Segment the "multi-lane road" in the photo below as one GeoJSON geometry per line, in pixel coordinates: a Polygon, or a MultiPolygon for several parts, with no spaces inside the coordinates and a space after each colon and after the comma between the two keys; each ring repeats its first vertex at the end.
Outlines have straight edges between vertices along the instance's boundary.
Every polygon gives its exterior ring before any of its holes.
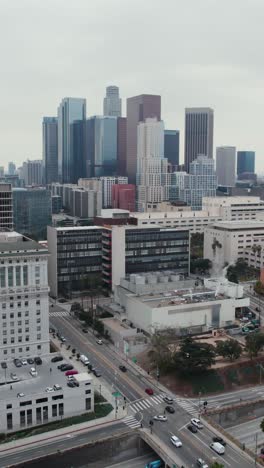
{"type": "MultiPolygon", "coordinates": [[[[101,370],[103,379],[114,388],[120,391],[129,401],[128,414],[123,423],[132,429],[139,429],[142,421],[143,428],[150,431],[149,424],[155,414],[163,414],[166,406],[163,400],[163,394],[156,382],[156,384],[127,363],[107,345],[98,345],[94,336],[90,334],[84,334],[79,323],[71,317],[52,314],[50,318],[51,324],[65,336],[68,342],[80,352],[87,355],[93,364],[101,370]],[[145,392],[146,387],[152,387],[154,391],[154,396],[147,396],[145,392]],[[119,370],[119,364],[125,364],[128,370],[125,374],[119,370]]],[[[179,449],[175,449],[182,462],[183,466],[188,467],[195,466],[197,458],[202,457],[209,463],[214,459],[220,459],[209,447],[214,434],[209,428],[205,428],[194,435],[186,428],[192,417],[197,417],[198,411],[197,400],[188,400],[174,395],[174,402],[175,414],[168,414],[168,422],[155,422],[153,426],[153,432],[163,444],[172,447],[169,439],[171,435],[177,435],[184,445],[179,449]]],[[[247,455],[228,445],[224,456],[221,460],[225,467],[233,467],[248,468],[253,466],[253,461],[248,459],[247,455]]]]}

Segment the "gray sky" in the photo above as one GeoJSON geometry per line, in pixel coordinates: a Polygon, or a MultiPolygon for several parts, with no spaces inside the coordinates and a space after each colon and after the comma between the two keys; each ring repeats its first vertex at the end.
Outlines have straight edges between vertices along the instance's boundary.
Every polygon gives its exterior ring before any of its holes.
{"type": "Polygon", "coordinates": [[[209,106],[215,109],[215,145],[233,145],[240,149],[256,150],[257,156],[257,170],[264,171],[263,111],[264,103],[263,77],[264,73],[263,49],[264,43],[264,0],[0,0],[0,47],[1,67],[0,78],[1,100],[0,145],[0,166],[12,160],[19,164],[26,158],[41,158],[41,117],[56,115],[58,103],[65,96],[85,97],[87,101],[87,115],[101,114],[105,87],[110,84],[119,85],[125,113],[125,98],[142,93],[162,94],[162,116],[166,128],[181,129],[181,156],[183,151],[184,107],[209,106]]]}

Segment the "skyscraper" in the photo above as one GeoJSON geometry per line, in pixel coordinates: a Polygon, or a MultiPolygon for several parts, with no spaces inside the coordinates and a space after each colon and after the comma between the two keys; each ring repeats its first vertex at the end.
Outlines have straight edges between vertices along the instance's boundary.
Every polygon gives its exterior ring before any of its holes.
{"type": "Polygon", "coordinates": [[[161,97],[158,95],[148,95],[144,94],[144,95],[135,96],[127,99],[127,174],[129,178],[130,183],[136,183],[137,163],[137,127],[139,122],[144,122],[146,118],[157,118],[158,122],[161,118],[161,97]]]}
{"type": "Polygon", "coordinates": [[[58,181],[58,122],[56,117],[44,117],[42,124],[42,155],[43,161],[44,179],[44,183],[47,184],[58,181]]]}
{"type": "Polygon", "coordinates": [[[45,187],[37,187],[33,188],[13,188],[13,206],[14,226],[15,230],[22,234],[30,236],[37,240],[45,240],[47,237],[47,226],[51,224],[51,194],[45,187]]]}
{"type": "Polygon", "coordinates": [[[15,175],[16,170],[16,166],[15,163],[11,162],[9,162],[8,165],[8,175],[15,175]]]}
{"type": "Polygon", "coordinates": [[[116,86],[111,85],[113,86],[108,86],[106,89],[106,96],[104,99],[103,112],[104,116],[110,116],[121,117],[122,115],[122,101],[120,97],[119,99],[119,88],[116,86]]]}
{"type": "Polygon", "coordinates": [[[167,159],[164,158],[164,125],[162,121],[158,121],[157,118],[147,118],[145,122],[140,122],[138,125],[137,150],[137,205],[138,211],[146,211],[148,204],[157,203],[161,202],[166,199],[166,176],[168,172],[168,164],[167,159]]]}
{"type": "Polygon", "coordinates": [[[77,181],[79,177],[83,176],[85,152],[84,149],[84,133],[86,114],[86,100],[82,98],[64,98],[61,103],[58,109],[58,170],[59,180],[64,183],[73,183],[77,181]]]}
{"type": "Polygon", "coordinates": [[[253,151],[238,151],[237,154],[237,175],[244,173],[254,173],[255,171],[255,152],[253,151]]]}
{"type": "Polygon", "coordinates": [[[12,192],[12,188],[11,184],[7,183],[0,183],[0,231],[5,230],[12,230],[13,226],[13,213],[12,192]]]}
{"type": "Polygon", "coordinates": [[[194,160],[201,154],[206,156],[209,158],[213,158],[213,141],[214,119],[214,111],[210,108],[186,108],[185,112],[185,170],[189,173],[190,163],[194,160]]]}
{"type": "Polygon", "coordinates": [[[23,163],[22,170],[22,177],[24,181],[25,185],[31,186],[34,185],[42,185],[43,181],[43,165],[42,160],[27,160],[27,161],[23,163]]]}
{"type": "Polygon", "coordinates": [[[119,175],[126,176],[126,163],[127,159],[126,158],[127,154],[126,153],[126,141],[127,135],[126,131],[127,119],[123,117],[119,117],[117,120],[117,174],[119,175]]]}
{"type": "Polygon", "coordinates": [[[216,147],[216,174],[218,178],[218,185],[231,187],[235,186],[235,181],[236,175],[235,177],[236,165],[236,148],[231,146],[216,147]]]}
{"type": "Polygon", "coordinates": [[[164,133],[164,155],[168,160],[168,161],[172,166],[174,168],[179,165],[179,144],[180,132],[177,130],[165,130],[164,133]]]}
{"type": "Polygon", "coordinates": [[[109,116],[94,116],[87,120],[86,127],[86,133],[87,159],[86,163],[87,171],[86,173],[88,177],[110,176],[116,174],[117,168],[117,118],[109,116]]]}

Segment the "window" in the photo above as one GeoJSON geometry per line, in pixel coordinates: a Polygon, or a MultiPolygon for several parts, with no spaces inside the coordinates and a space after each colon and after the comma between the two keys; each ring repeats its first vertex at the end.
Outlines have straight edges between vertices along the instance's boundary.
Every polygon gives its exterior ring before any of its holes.
{"type": "Polygon", "coordinates": [[[41,340],[41,334],[37,334],[37,340],[41,340]]]}
{"type": "Polygon", "coordinates": [[[6,314],[2,314],[2,319],[5,320],[6,318],[6,314]]]}
{"type": "Polygon", "coordinates": [[[37,345],[37,349],[40,350],[41,350],[41,345],[37,345]]]}
{"type": "Polygon", "coordinates": [[[42,408],[40,407],[38,408],[36,408],[36,421],[37,423],[41,423],[42,421],[42,408]]]}
{"type": "Polygon", "coordinates": [[[6,309],[6,304],[4,302],[2,305],[2,309],[6,309]]]}
{"type": "Polygon", "coordinates": [[[52,417],[57,417],[57,405],[55,404],[53,405],[52,406],[52,417]]]}
{"type": "Polygon", "coordinates": [[[24,285],[28,285],[28,267],[29,266],[25,265],[23,267],[23,283],[24,285]]]}
{"type": "Polygon", "coordinates": [[[87,390],[86,389],[85,394],[91,394],[91,390],[89,390],[91,389],[87,390]]]}
{"type": "Polygon", "coordinates": [[[26,411],[20,411],[20,426],[23,427],[24,427],[26,423],[25,412],[26,411]]]}
{"type": "Polygon", "coordinates": [[[5,272],[5,267],[0,267],[0,287],[6,287],[5,272]]]}
{"type": "Polygon", "coordinates": [[[28,306],[28,301],[25,301],[24,305],[27,306],[28,306]]]}
{"type": "Polygon", "coordinates": [[[13,267],[11,266],[12,267],[8,267],[8,287],[13,287],[13,267]]]}
{"type": "Polygon", "coordinates": [[[20,402],[20,407],[25,406],[32,405],[32,401],[29,400],[27,401],[20,402]]]}
{"type": "Polygon", "coordinates": [[[44,406],[43,409],[43,421],[47,421],[48,419],[48,406],[44,406]]]}
{"type": "Polygon", "coordinates": [[[63,395],[61,394],[59,395],[53,396],[52,399],[53,400],[63,399],[63,395]]]}
{"type": "Polygon", "coordinates": [[[7,413],[7,429],[13,429],[12,413],[7,413]]]}
{"type": "Polygon", "coordinates": [[[6,407],[6,409],[11,409],[12,408],[12,404],[7,404],[6,407]]]}
{"type": "Polygon", "coordinates": [[[86,398],[85,400],[86,406],[86,410],[90,410],[91,408],[91,399],[90,398],[86,398]]]}
{"type": "Polygon", "coordinates": [[[20,271],[21,273],[21,268],[20,266],[16,266],[15,268],[16,282],[16,286],[21,286],[21,276],[20,271]]]}
{"type": "Polygon", "coordinates": [[[27,412],[27,425],[31,425],[32,423],[32,409],[28,409],[27,412]]]}
{"type": "Polygon", "coordinates": [[[59,403],[59,416],[63,416],[64,414],[64,404],[63,403],[59,403]]]}
{"type": "Polygon", "coordinates": [[[47,402],[48,400],[48,398],[46,397],[38,399],[36,401],[37,404],[47,402]]]}

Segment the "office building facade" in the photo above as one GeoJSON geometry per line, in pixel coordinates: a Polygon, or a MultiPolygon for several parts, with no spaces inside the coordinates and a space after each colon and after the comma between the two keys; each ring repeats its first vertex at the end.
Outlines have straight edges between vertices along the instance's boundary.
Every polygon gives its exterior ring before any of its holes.
{"type": "Polygon", "coordinates": [[[86,169],[86,175],[89,177],[98,177],[115,175],[117,171],[117,117],[105,116],[93,116],[87,120],[86,127],[86,146],[87,148],[85,165],[86,169]]]}
{"type": "Polygon", "coordinates": [[[236,174],[236,148],[232,146],[225,146],[221,147],[216,147],[216,173],[218,180],[218,185],[225,186],[235,186],[236,174]]]}
{"type": "Polygon", "coordinates": [[[61,103],[58,109],[58,172],[59,180],[64,183],[72,183],[77,182],[78,178],[83,176],[85,161],[85,137],[84,137],[86,113],[86,100],[81,98],[64,98],[61,103]]]}
{"type": "Polygon", "coordinates": [[[164,157],[167,159],[173,170],[179,165],[179,152],[180,136],[180,132],[177,130],[166,130],[165,128],[164,133],[164,157]]]}
{"type": "Polygon", "coordinates": [[[239,175],[243,173],[255,173],[255,152],[253,151],[238,151],[237,154],[237,175],[239,175]]]}
{"type": "Polygon", "coordinates": [[[42,187],[37,188],[13,188],[13,207],[14,229],[20,233],[32,237],[37,240],[45,240],[47,237],[47,226],[51,224],[51,195],[50,191],[42,187]]]}
{"type": "Polygon", "coordinates": [[[198,157],[198,155],[204,155],[209,158],[213,158],[213,143],[214,121],[214,111],[210,108],[185,108],[185,145],[184,160],[186,173],[190,171],[190,163],[198,157]]]}
{"type": "Polygon", "coordinates": [[[43,167],[42,160],[27,160],[27,161],[23,163],[22,170],[22,177],[26,186],[38,186],[43,184],[43,167]]]}
{"type": "Polygon", "coordinates": [[[0,183],[0,231],[7,230],[12,230],[13,228],[13,205],[12,188],[11,184],[5,183],[0,183]]]}
{"type": "Polygon", "coordinates": [[[56,117],[44,117],[42,124],[42,146],[43,168],[43,173],[44,183],[47,184],[58,181],[58,122],[56,117]]]}
{"type": "Polygon", "coordinates": [[[116,86],[111,85],[113,86],[108,86],[106,89],[106,96],[104,99],[103,112],[104,116],[108,116],[121,117],[122,115],[122,101],[120,97],[119,96],[119,88],[116,86]]]}
{"type": "Polygon", "coordinates": [[[1,252],[0,257],[1,261],[0,274],[0,306],[1,310],[0,319],[0,327],[2,331],[0,342],[0,360],[6,360],[49,353],[49,314],[48,295],[49,291],[47,273],[48,250],[36,242],[13,231],[11,232],[2,232],[0,235],[1,252]]]}
{"type": "Polygon", "coordinates": [[[127,99],[127,175],[129,179],[129,182],[134,184],[136,183],[137,163],[137,128],[139,122],[144,122],[148,118],[157,118],[157,120],[161,120],[161,97],[157,95],[148,95],[144,94],[144,95],[135,96],[127,99]]]}
{"type": "Polygon", "coordinates": [[[112,208],[116,208],[131,211],[129,212],[134,212],[136,208],[136,189],[134,185],[132,184],[114,184],[112,187],[112,208]]]}
{"type": "Polygon", "coordinates": [[[87,289],[88,285],[89,277],[101,275],[102,253],[101,228],[94,226],[66,227],[56,228],[48,226],[48,246],[50,254],[48,262],[48,274],[51,297],[56,297],[61,294],[70,294],[72,290],[78,290],[87,289]]]}
{"type": "Polygon", "coordinates": [[[119,117],[117,120],[117,175],[120,176],[127,176],[126,171],[127,159],[126,160],[127,153],[126,155],[127,134],[126,130],[127,124],[127,119],[123,117],[119,117]]]}

